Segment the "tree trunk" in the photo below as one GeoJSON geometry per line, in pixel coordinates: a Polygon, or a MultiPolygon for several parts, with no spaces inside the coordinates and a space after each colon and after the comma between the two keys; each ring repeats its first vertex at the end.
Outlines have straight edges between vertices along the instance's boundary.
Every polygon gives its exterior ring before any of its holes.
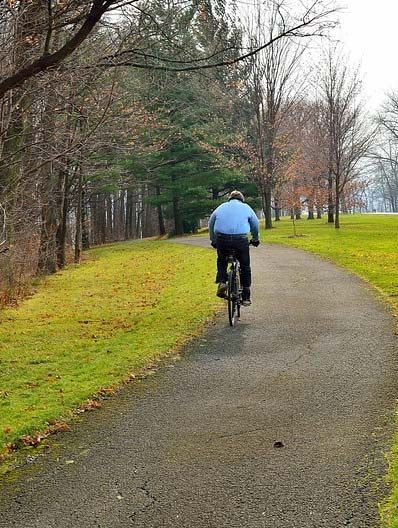
{"type": "Polygon", "coordinates": [[[67,225],[68,207],[69,207],[67,194],[68,194],[67,188],[68,184],[68,176],[65,170],[61,170],[60,179],[58,188],[59,200],[59,206],[61,214],[61,218],[57,230],[56,238],[57,242],[57,263],[59,268],[65,267],[66,263],[66,245],[67,225]]]}
{"type": "Polygon", "coordinates": [[[322,209],[319,207],[317,207],[317,214],[316,218],[319,219],[323,218],[322,217],[322,209]]]}
{"type": "Polygon", "coordinates": [[[159,228],[158,209],[151,204],[146,198],[149,197],[154,196],[154,194],[157,194],[156,188],[149,188],[149,186],[144,186],[144,213],[143,220],[144,218],[143,232],[143,236],[145,237],[157,235],[159,234],[159,228]]]}
{"type": "Polygon", "coordinates": [[[90,243],[94,244],[94,246],[97,242],[97,229],[96,222],[97,214],[97,210],[96,195],[91,195],[89,199],[88,205],[89,215],[89,227],[88,231],[90,236],[90,243]]]}
{"type": "Polygon", "coordinates": [[[127,191],[126,206],[125,229],[125,238],[128,239],[133,238],[133,227],[134,223],[133,218],[133,196],[132,192],[129,188],[127,191]]]}
{"type": "Polygon", "coordinates": [[[66,196],[63,201],[61,221],[58,227],[56,236],[57,244],[57,263],[59,268],[65,267],[66,263],[66,246],[67,228],[68,206],[68,200],[66,196]]]}
{"type": "Polygon", "coordinates": [[[82,173],[81,166],[79,166],[79,170],[77,192],[76,218],[75,244],[74,259],[75,263],[79,264],[81,260],[82,241],[82,237],[83,211],[83,188],[82,173]]]}
{"type": "Polygon", "coordinates": [[[217,200],[219,196],[219,189],[217,188],[212,188],[211,190],[212,198],[213,200],[217,200]]]}
{"type": "Polygon", "coordinates": [[[173,200],[173,210],[175,229],[175,233],[178,237],[178,235],[183,235],[184,233],[183,224],[181,216],[180,207],[180,198],[174,195],[173,200]]]}
{"type": "Polygon", "coordinates": [[[54,184],[53,163],[46,163],[41,169],[39,176],[40,180],[41,216],[41,228],[39,249],[38,262],[38,270],[40,274],[53,273],[57,270],[57,233],[59,225],[60,215],[59,190],[63,183],[62,177],[57,187],[54,184]]]}
{"type": "Polygon", "coordinates": [[[328,223],[334,223],[334,211],[333,192],[333,176],[331,172],[330,171],[328,178],[328,223]]]}
{"type": "Polygon", "coordinates": [[[143,222],[142,218],[143,214],[143,191],[141,186],[134,194],[133,206],[135,223],[135,233],[137,238],[143,238],[143,222]]]}
{"type": "Polygon", "coordinates": [[[55,214],[55,206],[50,202],[42,205],[41,222],[42,223],[41,230],[38,264],[38,272],[42,274],[47,274],[56,272],[57,268],[57,243],[56,238],[57,226],[57,222],[55,214]]]}
{"type": "Polygon", "coordinates": [[[274,199],[275,217],[275,221],[280,221],[281,219],[281,210],[279,204],[279,199],[275,197],[274,199]]]}
{"type": "Polygon", "coordinates": [[[23,148],[25,137],[26,119],[23,119],[24,106],[28,104],[27,97],[23,97],[18,100],[19,105],[13,104],[14,95],[10,99],[10,107],[13,107],[10,124],[2,137],[2,141],[1,160],[9,158],[10,162],[0,165],[0,194],[11,187],[14,181],[17,181],[17,176],[20,170],[23,156],[23,148]]]}
{"type": "Polygon", "coordinates": [[[118,205],[119,208],[118,213],[118,217],[117,215],[118,221],[117,236],[118,240],[123,240],[124,236],[124,231],[126,211],[126,189],[122,189],[119,194],[118,205]]]}
{"type": "Polygon", "coordinates": [[[265,228],[267,229],[271,229],[272,227],[272,215],[271,194],[271,189],[269,185],[268,185],[264,187],[262,200],[263,202],[263,207],[265,218],[265,228]]]}
{"type": "Polygon", "coordinates": [[[336,198],[336,205],[335,218],[335,222],[334,224],[336,229],[340,228],[340,214],[338,209],[339,205],[339,200],[340,199],[336,198]]]}
{"type": "Polygon", "coordinates": [[[105,244],[107,240],[107,220],[106,211],[107,201],[105,195],[100,195],[100,206],[98,209],[98,216],[99,240],[99,244],[105,244]]]}
{"type": "Polygon", "coordinates": [[[85,202],[85,193],[83,175],[82,178],[82,188],[81,192],[82,196],[82,207],[81,211],[82,217],[81,221],[82,231],[82,250],[89,249],[90,245],[90,230],[89,228],[90,222],[88,206],[85,202]]]}
{"type": "Polygon", "coordinates": [[[104,197],[105,203],[106,228],[106,240],[110,241],[114,241],[114,195],[108,194],[104,197]]]}
{"type": "MultiPolygon", "coordinates": [[[[163,212],[162,213],[162,208],[161,204],[157,204],[157,210],[159,229],[159,234],[162,236],[166,234],[163,212]]],[[[160,186],[156,186],[156,195],[160,197],[161,191],[160,186]]]]}
{"type": "Polygon", "coordinates": [[[336,176],[335,181],[335,220],[334,224],[336,229],[340,228],[340,210],[339,212],[340,206],[340,188],[339,177],[336,176]]]}

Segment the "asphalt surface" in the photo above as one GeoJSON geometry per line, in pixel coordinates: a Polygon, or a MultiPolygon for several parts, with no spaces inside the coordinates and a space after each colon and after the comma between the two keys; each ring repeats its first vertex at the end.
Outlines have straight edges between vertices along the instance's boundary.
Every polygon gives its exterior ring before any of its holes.
{"type": "Polygon", "coordinates": [[[392,437],[395,406],[398,391],[397,360],[392,317],[370,289],[357,278],[309,254],[273,245],[252,250],[254,274],[253,306],[244,310],[242,319],[235,328],[228,327],[226,313],[221,315],[202,337],[187,347],[180,361],[169,360],[153,375],[129,386],[97,412],[85,415],[78,424],[52,441],[50,451],[3,480],[0,490],[0,527],[35,528],[108,528],[112,527],[179,528],[260,528],[375,528],[378,524],[377,503],[387,491],[382,478],[386,471],[385,455],[392,437]]]}

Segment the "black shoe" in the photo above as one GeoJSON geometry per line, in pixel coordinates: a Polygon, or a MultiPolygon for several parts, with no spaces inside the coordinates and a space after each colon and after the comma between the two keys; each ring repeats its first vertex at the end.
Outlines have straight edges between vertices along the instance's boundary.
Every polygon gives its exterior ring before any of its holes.
{"type": "Polygon", "coordinates": [[[221,298],[226,298],[227,286],[227,284],[223,282],[220,282],[218,285],[217,291],[216,295],[221,298]]]}
{"type": "Polygon", "coordinates": [[[245,306],[249,306],[252,304],[251,299],[251,295],[250,288],[243,288],[242,293],[242,305],[245,306]]]}

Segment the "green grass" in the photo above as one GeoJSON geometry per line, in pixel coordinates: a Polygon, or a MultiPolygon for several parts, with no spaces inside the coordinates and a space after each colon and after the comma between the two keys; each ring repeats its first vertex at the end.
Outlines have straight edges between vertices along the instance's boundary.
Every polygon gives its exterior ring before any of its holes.
{"type": "Polygon", "coordinates": [[[391,493],[389,497],[380,507],[382,526],[385,528],[398,528],[398,434],[397,434],[389,457],[390,463],[390,467],[388,476],[388,480],[392,487],[391,493]]]}
{"type": "MultiPolygon", "coordinates": [[[[336,230],[333,225],[328,225],[325,219],[311,221],[304,219],[296,222],[297,234],[305,236],[294,238],[290,238],[293,234],[293,228],[291,220],[286,218],[279,222],[274,223],[275,229],[262,231],[262,240],[295,247],[321,255],[354,272],[376,288],[381,295],[391,306],[396,316],[398,312],[398,215],[342,215],[342,226],[340,230],[336,230]]],[[[391,486],[391,493],[389,497],[380,507],[382,523],[385,528],[398,528],[398,434],[397,432],[389,458],[390,466],[387,478],[391,486]]]]}
{"type": "Polygon", "coordinates": [[[328,225],[326,219],[314,220],[303,219],[296,222],[297,234],[303,237],[292,238],[293,230],[291,219],[285,218],[280,222],[274,222],[275,229],[262,231],[262,241],[287,245],[313,252],[329,259],[357,274],[374,286],[390,304],[396,313],[398,309],[398,215],[342,215],[341,222],[342,226],[340,230],[336,230],[333,225],[328,225]]]}
{"type": "Polygon", "coordinates": [[[43,431],[56,421],[70,420],[71,412],[105,388],[117,386],[150,363],[174,349],[192,335],[215,309],[217,303],[213,290],[214,255],[208,250],[161,242],[122,243],[92,250],[88,254],[89,259],[84,265],[71,267],[47,279],[33,296],[17,308],[3,310],[0,315],[0,454],[5,452],[4,445],[28,443],[36,431],[43,431]]]}

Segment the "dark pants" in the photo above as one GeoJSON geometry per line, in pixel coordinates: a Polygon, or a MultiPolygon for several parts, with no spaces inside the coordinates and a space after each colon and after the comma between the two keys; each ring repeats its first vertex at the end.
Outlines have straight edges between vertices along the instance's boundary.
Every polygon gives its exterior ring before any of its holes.
{"type": "Polygon", "coordinates": [[[217,252],[218,256],[217,261],[217,270],[216,283],[223,282],[227,282],[227,273],[228,257],[232,249],[234,250],[241,267],[241,280],[243,288],[249,288],[251,285],[251,273],[249,247],[249,242],[247,237],[234,235],[217,235],[217,252]]]}

